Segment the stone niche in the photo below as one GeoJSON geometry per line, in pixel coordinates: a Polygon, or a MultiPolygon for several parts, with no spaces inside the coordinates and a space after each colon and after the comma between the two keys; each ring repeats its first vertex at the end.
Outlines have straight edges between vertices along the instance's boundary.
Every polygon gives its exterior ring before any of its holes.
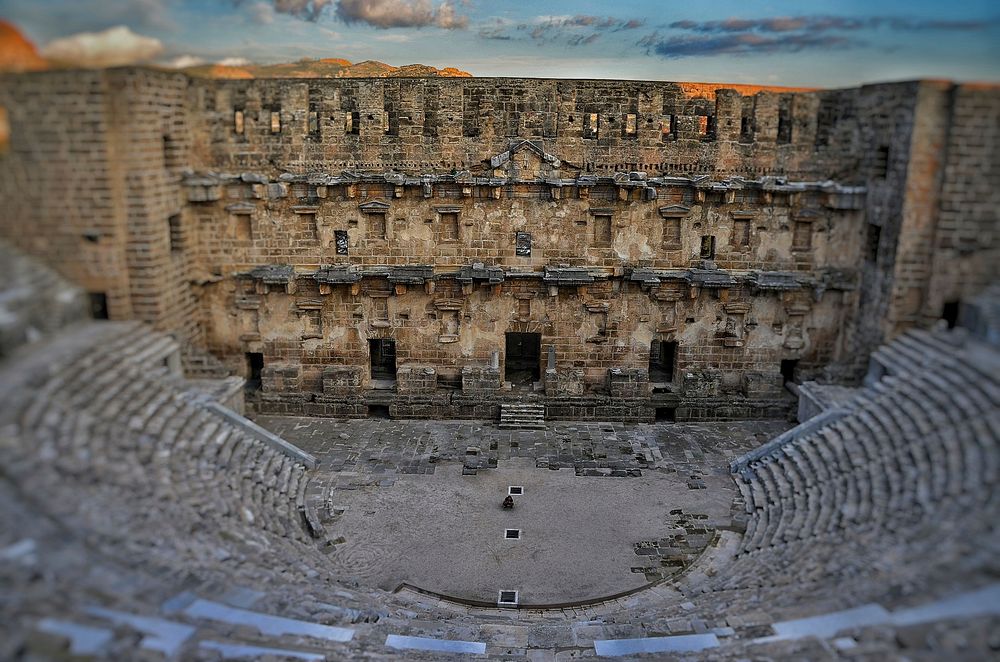
{"type": "Polygon", "coordinates": [[[362,386],[364,375],[363,368],[359,366],[327,366],[322,373],[322,387],[324,395],[336,396],[355,395],[362,386]]]}
{"type": "Polygon", "coordinates": [[[428,365],[404,364],[397,369],[396,373],[397,385],[396,383],[397,392],[408,394],[420,394],[433,393],[437,387],[437,373],[434,367],[428,365]]]}
{"type": "Polygon", "coordinates": [[[485,366],[466,366],[461,369],[462,391],[463,394],[473,394],[490,393],[499,390],[501,386],[500,371],[499,367],[485,366]]]}
{"type": "Polygon", "coordinates": [[[544,382],[546,396],[582,396],[585,391],[585,371],[581,369],[547,369],[545,373],[544,382]]]}
{"type": "Polygon", "coordinates": [[[301,391],[302,385],[302,371],[300,365],[286,364],[272,364],[262,369],[261,374],[262,391],[269,393],[297,393],[301,391]]]}
{"type": "Polygon", "coordinates": [[[608,384],[609,392],[612,398],[638,398],[647,397],[650,392],[650,385],[648,371],[644,369],[634,369],[614,368],[608,370],[608,384]]]}
{"type": "Polygon", "coordinates": [[[683,381],[684,393],[685,397],[699,398],[708,397],[715,397],[719,395],[721,386],[722,376],[721,372],[717,370],[706,369],[698,371],[689,371],[685,373],[683,381]]]}

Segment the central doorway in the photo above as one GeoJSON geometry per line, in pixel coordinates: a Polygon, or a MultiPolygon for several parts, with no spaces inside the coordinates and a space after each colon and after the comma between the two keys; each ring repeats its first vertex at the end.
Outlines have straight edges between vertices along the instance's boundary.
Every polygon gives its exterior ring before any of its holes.
{"type": "Polygon", "coordinates": [[[369,345],[371,378],[373,382],[396,381],[396,354],[395,341],[391,339],[369,339],[369,345]]]}
{"type": "Polygon", "coordinates": [[[507,332],[505,336],[505,365],[504,380],[516,387],[520,386],[529,387],[540,380],[540,370],[541,358],[540,354],[541,340],[541,335],[537,333],[529,333],[507,332]]]}
{"type": "Polygon", "coordinates": [[[675,341],[667,341],[653,340],[650,347],[649,370],[649,378],[651,382],[658,383],[672,382],[674,373],[678,343],[675,341]]]}

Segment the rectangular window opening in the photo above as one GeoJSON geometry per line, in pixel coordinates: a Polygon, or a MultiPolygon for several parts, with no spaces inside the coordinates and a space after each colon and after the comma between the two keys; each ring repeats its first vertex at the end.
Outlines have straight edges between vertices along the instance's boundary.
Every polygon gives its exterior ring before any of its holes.
{"type": "Polygon", "coordinates": [[[625,137],[633,137],[637,136],[637,128],[638,120],[637,115],[633,113],[625,114],[624,133],[625,137]]]}
{"type": "Polygon", "coordinates": [[[334,237],[336,254],[341,255],[348,255],[349,249],[349,244],[348,231],[344,230],[334,230],[334,237]]]}
{"type": "Polygon", "coordinates": [[[345,114],[345,134],[350,135],[359,135],[360,127],[360,113],[356,111],[352,111],[345,114]]]}
{"type": "Polygon", "coordinates": [[[678,341],[664,341],[654,340],[650,346],[649,369],[649,378],[651,382],[661,383],[666,382],[672,382],[675,370],[678,341]]]}
{"type": "Polygon", "coordinates": [[[101,320],[105,320],[109,319],[109,315],[107,301],[107,295],[103,292],[89,292],[90,315],[92,319],[101,320]]]}
{"type": "Polygon", "coordinates": [[[799,361],[798,359],[783,359],[780,364],[780,372],[785,385],[795,382],[796,378],[796,373],[799,361]]]}
{"type": "Polygon", "coordinates": [[[704,139],[711,139],[715,137],[716,118],[711,115],[697,115],[697,130],[699,138],[704,139]]]}
{"type": "Polygon", "coordinates": [[[373,419],[389,419],[391,418],[388,405],[367,405],[367,417],[373,419]]]}
{"type": "Polygon", "coordinates": [[[866,256],[868,261],[874,263],[877,261],[880,246],[881,226],[868,223],[866,237],[866,256]]]}
{"type": "Polygon", "coordinates": [[[715,259],[716,243],[716,237],[711,235],[704,235],[701,237],[700,250],[700,259],[715,259]]]}
{"type": "Polygon", "coordinates": [[[234,110],[233,123],[234,132],[238,135],[244,135],[245,131],[245,112],[241,109],[234,110]]]}
{"type": "Polygon", "coordinates": [[[787,107],[779,108],[777,132],[777,142],[780,144],[786,144],[791,143],[792,139],[791,109],[787,107]]]}
{"type": "Polygon", "coordinates": [[[369,339],[369,347],[371,379],[377,381],[396,381],[396,348],[395,341],[391,339],[369,339]]]}
{"type": "Polygon", "coordinates": [[[320,136],[320,113],[314,110],[310,110],[307,117],[308,131],[311,137],[315,138],[320,136]]]}
{"type": "Polygon", "coordinates": [[[270,132],[273,134],[277,134],[281,132],[281,117],[280,110],[272,110],[270,113],[270,132]]]}
{"type": "Polygon", "coordinates": [[[676,407],[655,407],[655,420],[658,422],[676,422],[676,407]]]}
{"type": "Polygon", "coordinates": [[[961,306],[961,302],[957,300],[944,302],[941,316],[946,322],[948,329],[954,329],[958,324],[961,306]]]}
{"type": "Polygon", "coordinates": [[[536,333],[507,332],[505,336],[504,380],[511,383],[515,386],[530,386],[540,379],[541,353],[540,334],[536,333]]]}
{"type": "Polygon", "coordinates": [[[664,117],[661,121],[661,129],[662,139],[665,141],[671,141],[676,139],[677,135],[677,119],[676,115],[670,114],[664,117]]]}
{"type": "Polygon", "coordinates": [[[260,391],[262,383],[262,371],[264,367],[263,353],[251,352],[245,354],[246,368],[246,381],[245,388],[249,391],[260,391]]]}
{"type": "Polygon", "coordinates": [[[596,113],[588,113],[584,115],[584,130],[583,137],[587,139],[597,139],[599,136],[599,115],[596,113]]]}
{"type": "Polygon", "coordinates": [[[518,256],[530,257],[532,248],[532,237],[530,233],[521,232],[517,232],[515,238],[515,254],[518,256]]]}
{"type": "Polygon", "coordinates": [[[745,111],[744,112],[741,117],[740,132],[740,143],[753,142],[753,119],[751,115],[745,111]]]}

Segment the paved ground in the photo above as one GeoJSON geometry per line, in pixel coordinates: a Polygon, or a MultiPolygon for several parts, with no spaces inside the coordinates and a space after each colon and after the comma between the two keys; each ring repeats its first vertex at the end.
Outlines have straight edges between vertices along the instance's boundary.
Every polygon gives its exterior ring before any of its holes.
{"type": "Polygon", "coordinates": [[[324,518],[329,537],[337,543],[330,551],[331,571],[365,584],[391,589],[403,583],[455,597],[495,603],[499,589],[519,590],[522,604],[552,604],[584,601],[633,589],[683,569],[711,542],[714,528],[729,524],[734,487],[726,468],[726,461],[790,427],[783,421],[637,425],[590,423],[551,423],[547,431],[501,431],[493,423],[460,421],[349,420],[262,416],[257,422],[317,456],[321,463],[309,495],[324,518]],[[513,511],[504,511],[498,506],[512,484],[526,488],[513,511]],[[521,529],[520,540],[504,539],[505,528],[521,529]]]}

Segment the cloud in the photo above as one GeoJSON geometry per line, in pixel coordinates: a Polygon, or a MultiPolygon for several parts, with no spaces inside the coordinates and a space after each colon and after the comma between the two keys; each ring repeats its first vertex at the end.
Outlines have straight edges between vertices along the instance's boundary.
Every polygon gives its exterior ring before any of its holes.
{"type": "Polygon", "coordinates": [[[53,40],[40,50],[42,55],[49,59],[82,67],[93,68],[129,65],[149,61],[163,52],[164,46],[158,39],[136,34],[127,26],[121,25],[99,32],[84,32],[53,40]]]}
{"type": "Polygon", "coordinates": [[[413,40],[414,36],[412,34],[388,33],[387,34],[377,35],[372,38],[376,41],[387,43],[407,43],[413,40]]]}
{"type": "Polygon", "coordinates": [[[216,64],[224,66],[235,67],[247,66],[253,64],[251,60],[243,57],[226,57],[217,61],[216,64]]]}
{"type": "Polygon", "coordinates": [[[797,32],[816,33],[835,31],[853,31],[886,27],[893,30],[906,31],[931,30],[953,30],[964,31],[984,29],[996,21],[963,21],[912,19],[899,17],[876,16],[865,18],[860,18],[824,15],[812,15],[810,16],[794,16],[747,19],[732,18],[723,20],[698,22],[687,20],[672,22],[668,27],[684,31],[708,34],[742,33],[746,32],[779,33],[797,32]]]}
{"type": "Polygon", "coordinates": [[[201,65],[206,63],[205,59],[198,56],[187,54],[183,54],[172,58],[163,63],[165,67],[179,69],[201,65]]]}
{"type": "Polygon", "coordinates": [[[963,21],[915,19],[881,16],[863,18],[822,15],[750,18],[734,18],[701,22],[686,20],[671,22],[667,27],[681,33],[665,36],[655,33],[646,36],[637,43],[648,52],[667,58],[676,58],[721,55],[740,55],[790,53],[812,50],[823,51],[865,46],[869,43],[855,36],[858,32],[885,29],[899,31],[943,30],[962,31],[980,30],[997,23],[997,19],[989,21],[963,21]]]}
{"type": "Polygon", "coordinates": [[[646,47],[648,51],[669,59],[697,56],[707,56],[724,54],[739,55],[786,53],[800,52],[806,50],[831,50],[844,48],[861,43],[839,35],[786,34],[779,36],[768,36],[751,33],[743,33],[701,36],[687,36],[663,38],[654,33],[642,39],[638,45],[646,47]]]}
{"type": "Polygon", "coordinates": [[[538,43],[562,42],[572,46],[588,45],[595,42],[605,33],[637,29],[645,25],[645,21],[640,19],[623,19],[610,16],[581,15],[571,16],[538,16],[532,22],[516,23],[505,22],[498,19],[495,24],[489,24],[479,29],[478,36],[483,39],[492,40],[518,40],[523,35],[538,43]]]}
{"type": "MultiPolygon", "coordinates": [[[[346,24],[363,23],[379,29],[437,27],[447,29],[460,29],[468,27],[468,18],[457,13],[454,0],[444,0],[436,4],[428,0],[270,0],[269,10],[273,6],[273,11],[288,14],[314,22],[329,8],[333,8],[334,15],[346,24]]],[[[255,17],[262,17],[262,11],[254,4],[255,17]]],[[[233,0],[238,4],[243,4],[244,0],[233,0]]],[[[458,0],[464,4],[466,0],[458,0]]]]}
{"type": "Polygon", "coordinates": [[[332,4],[332,0],[272,0],[275,11],[282,13],[290,14],[297,17],[313,21],[317,20],[322,13],[328,6],[332,4]]]}
{"type": "Polygon", "coordinates": [[[381,29],[408,27],[418,28],[427,27],[437,27],[447,29],[461,29],[468,26],[468,17],[457,14],[453,3],[447,0],[437,5],[432,4],[429,0],[337,0],[335,13],[338,18],[347,24],[362,23],[381,29]]]}
{"type": "Polygon", "coordinates": [[[275,19],[275,9],[273,5],[267,2],[256,2],[250,6],[250,17],[253,22],[260,25],[267,25],[273,23],[275,19]]]}

